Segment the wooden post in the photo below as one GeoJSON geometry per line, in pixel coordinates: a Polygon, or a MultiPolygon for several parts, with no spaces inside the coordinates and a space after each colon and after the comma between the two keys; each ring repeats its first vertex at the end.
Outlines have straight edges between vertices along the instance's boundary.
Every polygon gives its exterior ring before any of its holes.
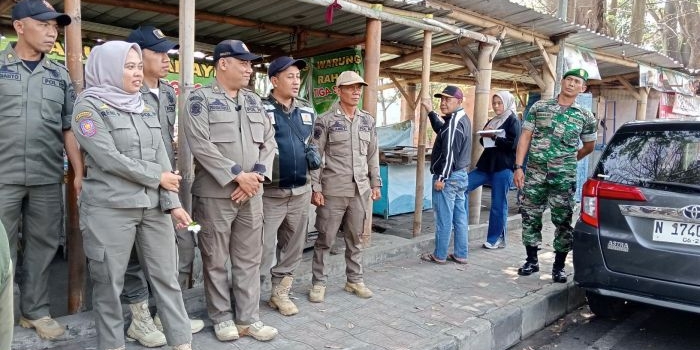
{"type": "MultiPolygon", "coordinates": [[[[68,178],[66,186],[66,208],[68,215],[66,226],[66,236],[68,256],[68,313],[73,314],[82,311],[85,298],[85,273],[86,259],[83,247],[82,236],[79,227],[79,217],[77,201],[77,194],[72,184],[76,173],[69,163],[68,178]]],[[[65,28],[66,63],[76,94],[82,91],[84,86],[84,79],[82,59],[81,12],[81,0],[65,0],[64,5],[65,12],[71,17],[71,24],[65,28]]]]}
{"type": "MultiPolygon", "coordinates": [[[[417,164],[416,162],[416,187],[413,228],[413,238],[421,234],[422,226],[422,218],[424,187],[424,179],[426,144],[427,111],[420,106],[420,117],[418,125],[417,164]]],[[[421,101],[431,101],[430,92],[431,47],[432,45],[432,32],[427,30],[424,33],[421,83],[421,89],[420,93],[421,101]]]]}
{"type": "MultiPolygon", "coordinates": [[[[179,94],[178,97],[178,141],[177,162],[176,166],[182,177],[179,194],[180,199],[184,209],[192,214],[192,202],[191,189],[194,177],[193,168],[193,157],[185,136],[182,126],[187,115],[185,109],[185,104],[189,95],[194,88],[194,44],[195,29],[194,25],[195,5],[195,0],[180,0],[179,7],[179,36],[180,52],[179,56],[180,68],[179,94]]],[[[192,287],[193,273],[191,269],[187,287],[192,287]]]]}
{"type": "MultiPolygon", "coordinates": [[[[494,50],[494,46],[482,43],[479,46],[477,65],[478,70],[476,79],[477,83],[475,90],[474,114],[472,117],[472,139],[471,162],[472,168],[475,167],[483,151],[483,149],[475,132],[482,129],[488,120],[488,113],[491,103],[491,85],[492,63],[491,56],[494,50]]],[[[482,188],[480,187],[471,192],[469,196],[469,224],[478,224],[480,219],[481,196],[482,188]]]]}
{"type": "MultiPolygon", "coordinates": [[[[366,35],[364,65],[364,76],[365,82],[369,85],[364,88],[363,101],[363,109],[369,112],[372,116],[377,117],[377,100],[380,63],[381,39],[381,33],[382,23],[380,19],[366,18],[366,35]]],[[[368,204],[366,207],[366,217],[363,235],[361,240],[364,247],[368,247],[371,243],[372,223],[373,201],[368,198],[368,204]]],[[[372,9],[382,11],[382,5],[372,5],[372,9]]]]}
{"type": "MultiPolygon", "coordinates": [[[[542,79],[545,85],[545,87],[541,94],[541,98],[542,100],[546,99],[553,98],[555,93],[555,78],[549,73],[544,66],[542,69],[542,79]]],[[[550,54],[550,60],[556,60],[556,56],[550,54]]]]}
{"type": "Polygon", "coordinates": [[[408,83],[406,91],[408,96],[404,100],[411,100],[406,103],[402,103],[402,110],[401,121],[415,120],[416,114],[416,109],[411,110],[411,104],[415,107],[421,107],[413,105],[416,101],[417,87],[416,83],[408,83]]]}
{"type": "Polygon", "coordinates": [[[637,101],[636,120],[646,120],[647,106],[648,97],[649,93],[649,88],[643,87],[638,88],[639,94],[639,98],[637,101]]]}

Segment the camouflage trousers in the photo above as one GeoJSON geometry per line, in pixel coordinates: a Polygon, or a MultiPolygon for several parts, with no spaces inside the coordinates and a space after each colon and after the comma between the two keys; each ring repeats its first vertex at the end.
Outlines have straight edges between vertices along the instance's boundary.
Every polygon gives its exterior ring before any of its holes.
{"type": "Polygon", "coordinates": [[[570,252],[573,236],[573,228],[571,224],[573,213],[575,188],[576,184],[576,163],[571,166],[549,166],[545,164],[537,164],[530,162],[528,166],[523,190],[521,195],[522,235],[522,241],[525,246],[538,246],[542,240],[542,215],[548,204],[551,210],[551,220],[556,228],[553,245],[556,252],[570,252]]]}

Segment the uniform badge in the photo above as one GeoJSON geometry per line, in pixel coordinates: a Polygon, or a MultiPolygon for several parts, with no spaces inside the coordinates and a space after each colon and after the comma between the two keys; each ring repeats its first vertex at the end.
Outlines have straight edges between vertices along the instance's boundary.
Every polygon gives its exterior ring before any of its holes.
{"type": "Polygon", "coordinates": [[[84,111],[77,113],[74,118],[76,122],[80,121],[81,119],[88,118],[92,116],[92,112],[88,111],[84,111]]]}
{"type": "Polygon", "coordinates": [[[314,128],[314,138],[318,140],[321,136],[323,133],[323,127],[317,124],[314,128]]]}
{"type": "Polygon", "coordinates": [[[301,116],[303,124],[307,125],[311,125],[313,121],[312,115],[309,113],[301,113],[301,116]]]}
{"type": "Polygon", "coordinates": [[[192,116],[198,116],[201,114],[202,110],[202,104],[199,102],[195,102],[190,105],[190,109],[189,111],[192,116]]]}
{"type": "Polygon", "coordinates": [[[275,117],[274,112],[267,112],[267,115],[270,120],[271,124],[274,125],[276,124],[275,119],[275,117]]]}
{"type": "Polygon", "coordinates": [[[160,29],[157,29],[153,30],[153,33],[156,38],[161,39],[165,38],[165,36],[160,29]]]}
{"type": "Polygon", "coordinates": [[[329,130],[332,132],[339,132],[346,131],[348,130],[346,125],[344,122],[337,120],[330,126],[329,130]]]}
{"type": "Polygon", "coordinates": [[[93,120],[89,118],[80,121],[79,126],[80,131],[81,135],[85,136],[86,137],[90,137],[94,136],[97,132],[97,129],[93,120]]]}

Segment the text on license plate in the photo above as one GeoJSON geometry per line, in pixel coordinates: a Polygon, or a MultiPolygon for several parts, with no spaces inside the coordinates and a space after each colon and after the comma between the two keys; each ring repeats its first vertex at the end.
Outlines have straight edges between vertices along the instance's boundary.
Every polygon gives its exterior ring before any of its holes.
{"type": "Polygon", "coordinates": [[[700,246],[700,224],[695,224],[663,220],[655,220],[652,239],[655,241],[659,241],[700,246]]]}

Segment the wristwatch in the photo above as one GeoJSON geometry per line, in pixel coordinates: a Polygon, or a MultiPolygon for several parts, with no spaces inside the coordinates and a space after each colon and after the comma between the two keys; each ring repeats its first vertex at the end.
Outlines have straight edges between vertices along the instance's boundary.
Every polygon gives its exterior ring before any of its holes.
{"type": "Polygon", "coordinates": [[[522,165],[516,164],[513,166],[513,170],[522,169],[523,167],[522,165]]]}

